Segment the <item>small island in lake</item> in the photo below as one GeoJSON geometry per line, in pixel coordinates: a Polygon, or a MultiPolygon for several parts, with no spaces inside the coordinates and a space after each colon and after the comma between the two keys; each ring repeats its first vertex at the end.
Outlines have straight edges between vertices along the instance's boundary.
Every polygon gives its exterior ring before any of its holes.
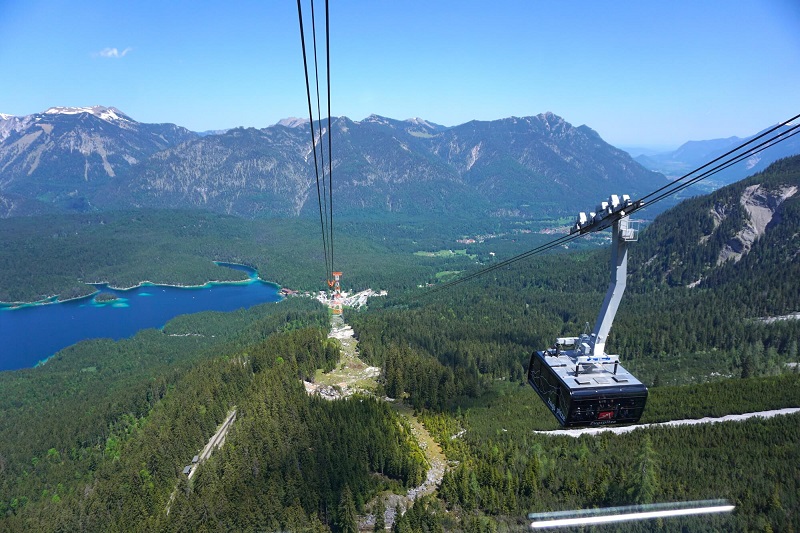
{"type": "Polygon", "coordinates": [[[115,294],[107,293],[103,292],[95,296],[94,300],[98,303],[103,303],[110,302],[118,300],[118,296],[114,295],[115,294]]]}

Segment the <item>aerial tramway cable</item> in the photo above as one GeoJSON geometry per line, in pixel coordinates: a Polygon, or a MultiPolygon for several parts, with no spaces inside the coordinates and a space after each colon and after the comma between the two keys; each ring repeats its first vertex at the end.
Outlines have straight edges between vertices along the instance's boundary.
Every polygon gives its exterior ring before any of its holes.
{"type": "MultiPolygon", "coordinates": [[[[690,176],[711,165],[737,152],[746,146],[762,138],[800,118],[799,114],[763,132],[705,164],[680,177],[670,184],[668,184],[644,196],[640,200],[644,202],[652,203],[654,202],[647,199],[672,187],[675,183],[680,182],[686,179],[690,176]]],[[[666,194],[669,195],[677,191],[671,191],[666,194]]]]}
{"type": "Polygon", "coordinates": [[[301,0],[297,0],[297,4],[300,29],[301,45],[303,57],[305,79],[311,136],[312,148],[314,162],[314,166],[319,204],[320,222],[322,229],[322,234],[325,264],[326,278],[328,280],[330,271],[328,263],[327,238],[324,221],[322,213],[322,205],[319,181],[319,165],[317,160],[316,141],[316,135],[314,127],[314,121],[311,96],[305,40],[304,31],[304,26],[302,12],[301,0]]]}
{"type": "Polygon", "coordinates": [[[328,144],[328,156],[329,166],[328,170],[329,188],[329,233],[330,254],[331,262],[331,270],[333,273],[334,267],[333,228],[332,171],[333,162],[332,157],[332,140],[331,117],[331,87],[330,56],[329,0],[325,0],[326,55],[327,100],[328,144]]]}
{"type": "MultiPolygon", "coordinates": [[[[314,1],[312,0],[311,4],[312,37],[314,61],[314,71],[316,95],[320,158],[322,173],[322,193],[321,202],[325,223],[322,230],[326,232],[328,256],[326,256],[326,267],[329,263],[329,273],[333,272],[332,221],[332,209],[329,214],[328,204],[329,188],[325,180],[325,171],[326,167],[325,160],[324,144],[322,142],[323,133],[321,113],[320,93],[316,30],[316,21],[315,16],[314,1]]],[[[330,109],[330,93],[328,93],[328,109],[330,109]]],[[[329,274],[328,280],[329,286],[331,283],[331,277],[329,274]]],[[[330,81],[328,78],[328,91],[330,91],[330,81]]],[[[327,32],[327,19],[326,21],[326,34],[327,32]]],[[[330,140],[330,133],[327,138],[330,140]]],[[[330,75],[328,66],[328,76],[330,75]]]]}
{"type": "MultiPolygon", "coordinates": [[[[800,124],[788,126],[800,117],[798,114],[743,143],[733,149],[664,186],[650,193],[633,203],[635,207],[625,212],[629,215],[657,202],[707,178],[770,147],[777,145],[800,132],[800,124]],[[787,126],[788,128],[741,152],[742,149],[787,126]],[[693,175],[710,166],[708,169],[693,177],[693,175]]],[[[418,298],[451,288],[521,260],[526,259],[567,243],[585,235],[581,233],[572,233],[490,266],[453,281],[435,287],[417,296],[418,298]]]]}
{"type": "Polygon", "coordinates": [[[328,0],[326,0],[325,11],[327,74],[328,136],[328,184],[325,183],[325,171],[326,167],[324,151],[320,101],[319,88],[319,75],[316,38],[316,24],[314,10],[314,1],[311,0],[312,37],[314,59],[314,68],[316,92],[318,124],[319,130],[314,126],[314,115],[312,101],[301,0],[297,0],[297,4],[303,59],[306,90],[317,193],[321,229],[322,233],[325,274],[329,287],[333,287],[333,211],[331,170],[332,166],[332,149],[330,123],[331,96],[330,91],[329,12],[328,0]],[[319,133],[319,159],[317,155],[317,133],[319,133]],[[323,178],[320,181],[320,172],[323,178]]]}

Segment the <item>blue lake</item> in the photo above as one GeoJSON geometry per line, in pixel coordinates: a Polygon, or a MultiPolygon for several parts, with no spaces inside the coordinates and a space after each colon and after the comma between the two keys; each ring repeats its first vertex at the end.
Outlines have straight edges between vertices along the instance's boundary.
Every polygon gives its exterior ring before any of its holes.
{"type": "Polygon", "coordinates": [[[84,339],[103,337],[117,339],[130,337],[141,329],[162,327],[171,319],[179,315],[204,311],[230,311],[267,302],[276,302],[281,299],[278,286],[258,279],[255,272],[245,267],[220,263],[220,265],[248,272],[252,278],[248,281],[235,283],[211,283],[202,287],[184,288],[147,284],[128,290],[115,290],[103,285],[95,285],[103,293],[116,295],[117,299],[109,302],[97,302],[94,296],[58,303],[13,307],[0,307],[0,371],[32,367],[64,348],[84,339]]]}

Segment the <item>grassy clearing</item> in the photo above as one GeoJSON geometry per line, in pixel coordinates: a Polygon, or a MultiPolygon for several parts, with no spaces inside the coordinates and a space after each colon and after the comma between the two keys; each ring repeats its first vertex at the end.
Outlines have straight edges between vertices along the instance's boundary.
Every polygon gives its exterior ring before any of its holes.
{"type": "Polygon", "coordinates": [[[329,386],[336,387],[342,390],[348,389],[376,393],[379,387],[377,381],[380,370],[365,363],[358,357],[357,342],[352,335],[352,330],[347,328],[341,316],[333,316],[331,320],[333,334],[341,344],[342,350],[342,355],[335,369],[330,372],[326,373],[318,369],[315,374],[314,382],[318,386],[329,386]]]}
{"type": "Polygon", "coordinates": [[[464,271],[458,270],[450,270],[448,271],[443,271],[437,272],[435,276],[438,281],[447,281],[454,278],[464,271]]]}
{"type": "Polygon", "coordinates": [[[422,257],[452,258],[460,256],[474,258],[475,256],[467,254],[467,249],[457,250],[447,250],[440,250],[435,252],[431,252],[421,251],[414,252],[414,255],[422,257]]]}

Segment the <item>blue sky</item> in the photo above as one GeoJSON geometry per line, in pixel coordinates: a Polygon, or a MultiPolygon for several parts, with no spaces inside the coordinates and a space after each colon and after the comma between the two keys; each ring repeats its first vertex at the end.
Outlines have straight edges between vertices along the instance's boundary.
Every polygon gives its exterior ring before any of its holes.
{"type": "MultiPolygon", "coordinates": [[[[689,140],[748,135],[800,112],[800,4],[796,0],[628,2],[569,1],[331,0],[332,114],[359,120],[373,113],[399,119],[418,117],[449,126],[475,119],[487,120],[552,111],[575,125],[587,124],[614,145],[675,146],[689,140]]],[[[291,0],[212,2],[177,1],[0,0],[0,112],[23,116],[55,106],[113,105],[141,122],[172,122],[197,131],[243,126],[265,127],[287,116],[307,116],[296,4],[291,0]]],[[[318,0],[318,22],[325,3],[318,0]]]]}

